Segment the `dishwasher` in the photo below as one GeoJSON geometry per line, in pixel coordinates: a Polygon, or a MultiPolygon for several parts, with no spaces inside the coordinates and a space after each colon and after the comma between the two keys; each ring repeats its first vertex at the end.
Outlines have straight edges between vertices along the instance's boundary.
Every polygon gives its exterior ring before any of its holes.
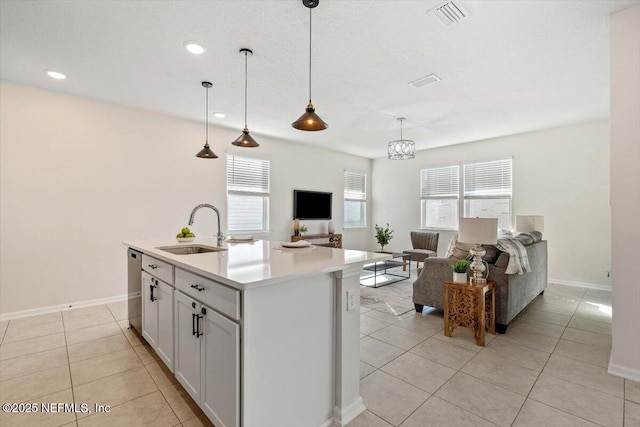
{"type": "Polygon", "coordinates": [[[142,298],[141,294],[142,288],[141,270],[142,262],[142,253],[132,249],[128,249],[128,317],[130,326],[136,330],[140,334],[142,334],[142,298]]]}

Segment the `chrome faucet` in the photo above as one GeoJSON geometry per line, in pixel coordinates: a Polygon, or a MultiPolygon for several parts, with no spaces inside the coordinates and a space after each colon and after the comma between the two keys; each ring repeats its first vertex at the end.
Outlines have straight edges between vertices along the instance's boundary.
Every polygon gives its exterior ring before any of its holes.
{"type": "Polygon", "coordinates": [[[194,221],[195,214],[199,209],[204,208],[210,208],[216,213],[217,217],[217,223],[218,231],[216,236],[217,238],[217,246],[221,246],[223,238],[223,235],[221,231],[220,218],[220,213],[218,209],[214,206],[210,204],[200,204],[195,207],[191,212],[189,221],[188,225],[193,225],[194,221]]]}

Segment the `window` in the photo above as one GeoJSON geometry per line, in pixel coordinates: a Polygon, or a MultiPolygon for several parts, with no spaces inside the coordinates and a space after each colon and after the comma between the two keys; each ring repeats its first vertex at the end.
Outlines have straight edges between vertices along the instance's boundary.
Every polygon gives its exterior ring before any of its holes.
{"type": "Polygon", "coordinates": [[[445,167],[422,169],[420,173],[421,221],[421,228],[457,229],[459,213],[463,207],[463,217],[498,218],[498,228],[510,229],[511,223],[512,173],[512,159],[501,160],[463,165],[461,174],[461,169],[458,165],[445,167]],[[461,179],[464,185],[462,190],[459,184],[461,179]],[[462,197],[463,203],[461,207],[460,201],[462,197]]]}
{"type": "Polygon", "coordinates": [[[512,159],[501,160],[464,165],[464,217],[498,218],[498,228],[509,229],[511,224],[512,175],[512,159]]]}
{"type": "Polygon", "coordinates": [[[357,172],[344,171],[344,228],[366,227],[366,174],[357,172]]]}
{"type": "Polygon", "coordinates": [[[270,161],[266,159],[256,158],[232,154],[227,154],[227,161],[228,228],[230,232],[263,232],[269,230],[269,200],[270,178],[270,161]]]}
{"type": "Polygon", "coordinates": [[[420,171],[421,220],[421,228],[456,229],[458,224],[459,184],[459,166],[453,166],[425,169],[420,171]]]}

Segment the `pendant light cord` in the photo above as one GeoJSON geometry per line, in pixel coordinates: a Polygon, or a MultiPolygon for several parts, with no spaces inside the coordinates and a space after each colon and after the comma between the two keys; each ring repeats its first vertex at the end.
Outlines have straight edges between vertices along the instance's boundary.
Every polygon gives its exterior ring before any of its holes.
{"type": "Polygon", "coordinates": [[[208,119],[209,113],[208,115],[209,104],[209,100],[208,93],[209,87],[206,87],[206,143],[208,143],[208,119]]]}
{"type": "Polygon", "coordinates": [[[247,60],[248,52],[244,51],[245,57],[245,102],[244,109],[245,109],[244,113],[245,124],[244,128],[247,129],[247,79],[247,60]]]}
{"type": "Polygon", "coordinates": [[[312,60],[312,10],[313,9],[309,8],[310,18],[310,22],[309,26],[310,30],[309,41],[309,101],[311,104],[311,82],[312,60]]]}

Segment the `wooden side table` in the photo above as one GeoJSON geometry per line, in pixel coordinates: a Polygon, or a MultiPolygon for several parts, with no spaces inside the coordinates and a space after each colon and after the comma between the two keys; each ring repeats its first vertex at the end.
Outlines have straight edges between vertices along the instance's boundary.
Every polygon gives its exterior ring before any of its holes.
{"type": "Polygon", "coordinates": [[[459,326],[467,328],[473,332],[477,345],[485,346],[485,328],[488,328],[490,333],[495,334],[495,282],[490,282],[480,285],[464,284],[460,284],[447,281],[444,284],[444,332],[445,336],[450,337],[452,332],[459,326]]]}

